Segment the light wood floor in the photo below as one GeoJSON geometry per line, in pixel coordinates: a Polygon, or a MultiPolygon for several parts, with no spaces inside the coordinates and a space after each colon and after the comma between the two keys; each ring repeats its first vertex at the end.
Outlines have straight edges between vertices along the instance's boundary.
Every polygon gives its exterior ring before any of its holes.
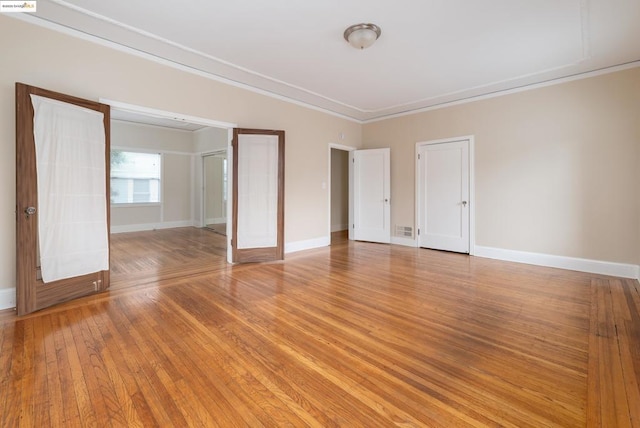
{"type": "Polygon", "coordinates": [[[213,231],[222,235],[226,235],[226,230],[227,226],[226,223],[220,223],[216,224],[209,224],[205,227],[213,231]]]}
{"type": "Polygon", "coordinates": [[[230,266],[207,250],[220,253],[220,235],[204,230],[188,229],[114,235],[112,255],[113,286],[112,291],[52,308],[18,319],[10,312],[0,313],[0,427],[91,426],[348,426],[375,426],[640,427],[640,285],[634,281],[404,247],[334,240],[331,247],[290,254],[284,262],[230,266]]]}

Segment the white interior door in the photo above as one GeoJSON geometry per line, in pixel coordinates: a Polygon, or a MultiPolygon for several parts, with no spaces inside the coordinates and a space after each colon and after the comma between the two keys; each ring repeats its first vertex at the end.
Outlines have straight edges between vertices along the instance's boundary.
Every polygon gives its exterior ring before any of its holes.
{"type": "Polygon", "coordinates": [[[469,169],[469,140],[458,141],[424,145],[419,147],[418,195],[419,213],[419,247],[466,253],[469,253],[470,244],[469,169]]]}
{"type": "Polygon", "coordinates": [[[352,151],[352,160],[350,164],[352,169],[353,185],[353,239],[358,240],[383,243],[390,243],[390,148],[361,150],[352,151]]]}

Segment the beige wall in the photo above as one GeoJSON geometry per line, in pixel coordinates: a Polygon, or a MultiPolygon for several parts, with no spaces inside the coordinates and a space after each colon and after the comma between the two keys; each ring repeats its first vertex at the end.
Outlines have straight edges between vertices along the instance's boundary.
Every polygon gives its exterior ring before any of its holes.
{"type": "Polygon", "coordinates": [[[340,133],[346,135],[341,144],[359,147],[361,140],[361,126],[356,123],[191,74],[118,51],[0,15],[0,40],[20,42],[0,43],[0,179],[0,194],[5,195],[0,211],[0,288],[15,287],[15,139],[14,82],[21,82],[93,100],[104,98],[146,107],[237,124],[241,127],[286,130],[285,163],[285,242],[289,243],[328,237],[329,214],[327,189],[322,189],[322,183],[328,181],[328,145],[337,141],[340,133]]]}
{"type": "Polygon", "coordinates": [[[165,153],[163,157],[162,195],[163,199],[162,205],[163,207],[163,222],[182,222],[186,221],[191,222],[192,190],[192,155],[165,153]]]}
{"type": "Polygon", "coordinates": [[[193,133],[195,139],[194,144],[194,151],[198,153],[205,153],[222,149],[226,149],[228,145],[228,130],[220,128],[204,128],[193,133]]]}
{"type": "Polygon", "coordinates": [[[363,142],[366,147],[391,147],[392,224],[415,224],[415,143],[424,141],[468,135],[475,135],[476,244],[482,246],[623,263],[638,264],[640,257],[640,199],[637,194],[640,183],[640,67],[628,70],[393,119],[368,124],[363,127],[363,142]]]}
{"type": "Polygon", "coordinates": [[[133,148],[150,150],[155,151],[193,153],[195,145],[195,139],[194,132],[149,125],[113,120],[111,122],[111,145],[114,147],[133,148]]]}
{"type": "Polygon", "coordinates": [[[130,230],[122,226],[141,225],[148,225],[154,227],[164,222],[192,222],[192,154],[195,142],[194,132],[116,121],[111,122],[111,141],[112,147],[135,150],[152,151],[163,153],[162,163],[161,205],[149,206],[121,206],[111,205],[111,221],[112,231],[130,230]]]}
{"type": "Polygon", "coordinates": [[[1,15],[0,40],[21,42],[0,44],[0,193],[6,196],[0,206],[0,289],[15,286],[15,140],[14,83],[18,81],[93,100],[101,98],[237,124],[248,128],[281,129],[286,130],[285,213],[285,243],[326,238],[330,219],[328,195],[322,185],[328,181],[328,143],[337,143],[355,147],[392,147],[392,224],[414,224],[415,142],[466,135],[475,135],[477,245],[632,264],[640,264],[640,77],[640,67],[629,70],[364,125],[365,126],[188,73],[1,15]]]}
{"type": "Polygon", "coordinates": [[[219,223],[223,223],[226,218],[226,205],[224,201],[224,167],[225,157],[223,156],[211,155],[204,158],[204,170],[205,184],[204,189],[205,219],[207,224],[219,223]]]}

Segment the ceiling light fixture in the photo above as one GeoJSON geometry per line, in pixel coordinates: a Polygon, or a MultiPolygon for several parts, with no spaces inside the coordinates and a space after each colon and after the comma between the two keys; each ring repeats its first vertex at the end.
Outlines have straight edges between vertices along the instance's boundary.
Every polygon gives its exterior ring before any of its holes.
{"type": "Polygon", "coordinates": [[[364,49],[370,46],[378,39],[381,34],[381,29],[377,25],[369,23],[363,23],[349,26],[344,32],[344,39],[352,46],[357,49],[364,49]]]}

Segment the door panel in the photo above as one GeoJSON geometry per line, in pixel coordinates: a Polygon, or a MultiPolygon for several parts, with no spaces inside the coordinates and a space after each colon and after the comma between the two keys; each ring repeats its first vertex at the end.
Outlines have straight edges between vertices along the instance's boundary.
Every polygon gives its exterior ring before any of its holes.
{"type": "Polygon", "coordinates": [[[433,144],[422,146],[419,150],[420,158],[419,167],[419,209],[420,213],[419,226],[420,231],[419,240],[420,247],[467,253],[469,252],[469,142],[466,140],[447,143],[433,144]]]}
{"type": "Polygon", "coordinates": [[[353,233],[354,239],[358,240],[383,243],[390,243],[390,148],[362,150],[353,151],[353,160],[350,165],[353,169],[354,216],[353,233]]]}
{"type": "Polygon", "coordinates": [[[279,131],[244,129],[234,129],[233,146],[233,211],[232,262],[259,262],[284,259],[284,131],[279,131]]]}
{"type": "Polygon", "coordinates": [[[105,270],[75,277],[44,283],[41,278],[38,252],[38,218],[40,214],[38,204],[36,153],[34,135],[34,111],[30,95],[36,95],[93,110],[102,113],[105,135],[105,155],[106,187],[105,191],[107,239],[108,239],[110,205],[109,190],[110,119],[110,106],[31,86],[16,82],[16,233],[17,275],[16,292],[18,315],[23,315],[59,303],[82,296],[106,290],[109,286],[109,271],[105,270]]]}

